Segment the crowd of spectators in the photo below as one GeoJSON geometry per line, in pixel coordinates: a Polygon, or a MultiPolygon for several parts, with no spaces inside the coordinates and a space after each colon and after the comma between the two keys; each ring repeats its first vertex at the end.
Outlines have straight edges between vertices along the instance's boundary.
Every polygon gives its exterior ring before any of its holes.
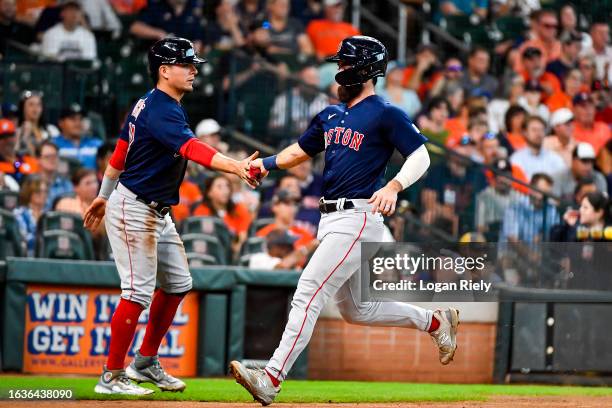
{"type": "MultiPolygon", "coordinates": [[[[609,23],[604,16],[578,14],[574,7],[566,4],[557,11],[542,10],[539,1],[495,4],[493,17],[512,15],[529,19],[528,28],[518,37],[489,49],[475,44],[464,55],[426,42],[409,51],[408,61],[391,61],[386,77],[376,83],[380,94],[406,111],[429,141],[432,165],[411,203],[420,221],[440,228],[454,238],[473,231],[499,242],[538,242],[550,239],[550,229],[563,224],[565,232],[554,235],[557,239],[573,237],[576,222],[592,223],[583,206],[593,213],[606,206],[589,193],[607,196],[612,192],[612,52],[609,23]]],[[[46,0],[22,2],[0,0],[0,54],[7,54],[12,42],[20,42],[55,60],[96,60],[101,39],[127,35],[146,44],[173,34],[193,40],[198,52],[221,55],[213,68],[218,74],[218,90],[226,96],[231,92],[244,121],[243,131],[278,147],[290,142],[306,128],[311,117],[328,104],[336,102],[335,66],[324,62],[325,57],[335,53],[341,39],[361,32],[348,21],[346,0],[221,0],[208,4],[201,0],[46,0]]],[[[20,206],[14,211],[31,252],[38,220],[44,211],[56,210],[81,214],[93,198],[116,137],[105,134],[107,141],[93,136],[87,120],[88,112],[76,103],[62,108],[54,124],[49,123],[42,92],[24,91],[18,101],[4,101],[0,130],[0,186],[7,190],[20,190],[20,206]]],[[[267,250],[248,262],[259,267],[301,267],[315,246],[322,181],[318,165],[308,162],[288,172],[259,191],[251,191],[231,176],[218,176],[190,162],[173,215],[178,224],[193,216],[213,216],[222,219],[231,237],[232,259],[238,260],[251,237],[267,239],[267,250]]],[[[230,142],[223,125],[241,126],[222,114],[193,123],[196,137],[229,155],[243,156],[244,146],[230,142]]],[[[462,15],[485,19],[488,2],[443,1],[433,15],[435,21],[462,15]]],[[[94,238],[104,240],[103,231],[94,238]]]]}

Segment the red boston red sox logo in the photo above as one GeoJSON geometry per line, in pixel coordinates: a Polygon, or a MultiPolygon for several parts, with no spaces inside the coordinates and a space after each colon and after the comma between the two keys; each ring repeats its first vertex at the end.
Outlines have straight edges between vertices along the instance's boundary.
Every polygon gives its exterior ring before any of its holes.
{"type": "Polygon", "coordinates": [[[340,127],[336,127],[328,130],[325,134],[325,147],[329,146],[332,142],[335,144],[342,144],[343,146],[347,146],[351,149],[358,151],[363,140],[364,134],[354,131],[350,128],[340,127]]]}

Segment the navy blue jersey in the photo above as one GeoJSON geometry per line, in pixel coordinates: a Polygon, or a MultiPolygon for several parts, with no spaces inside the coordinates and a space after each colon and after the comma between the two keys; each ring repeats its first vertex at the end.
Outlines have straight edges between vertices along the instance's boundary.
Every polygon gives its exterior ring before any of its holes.
{"type": "Polygon", "coordinates": [[[382,187],[386,166],[393,152],[396,148],[405,158],[426,142],[426,138],[410,120],[405,112],[376,95],[371,95],[349,109],[345,104],[331,105],[314,117],[308,128],[297,141],[299,145],[311,158],[325,149],[325,166],[323,176],[323,198],[328,199],[349,198],[347,199],[370,198],[374,192],[382,187]]]}
{"type": "Polygon", "coordinates": [[[119,181],[134,193],[150,201],[174,205],[179,201],[179,187],[184,177],[187,161],[179,153],[180,147],[195,135],[188,126],[186,114],[180,104],[174,99],[159,89],[154,89],[149,92],[136,103],[127,119],[119,137],[128,142],[128,151],[125,164],[125,170],[121,175],[119,181]]]}

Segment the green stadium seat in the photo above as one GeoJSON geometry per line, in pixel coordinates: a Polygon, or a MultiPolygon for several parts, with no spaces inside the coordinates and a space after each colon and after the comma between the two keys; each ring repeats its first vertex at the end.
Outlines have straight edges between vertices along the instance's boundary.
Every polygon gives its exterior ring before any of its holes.
{"type": "Polygon", "coordinates": [[[191,233],[182,235],[183,244],[187,253],[192,253],[203,254],[213,256],[219,265],[226,265],[228,262],[225,249],[217,237],[211,235],[200,233],[191,233]]]}
{"type": "Polygon", "coordinates": [[[186,219],[182,222],[182,233],[185,234],[198,233],[212,235],[218,238],[220,242],[226,250],[227,255],[231,255],[231,246],[233,235],[229,230],[223,220],[218,217],[210,216],[193,216],[186,219]]]}
{"type": "Polygon", "coordinates": [[[266,244],[266,239],[262,237],[249,237],[243,245],[242,248],[242,255],[252,254],[261,252],[265,252],[266,244]]]}
{"type": "Polygon", "coordinates": [[[499,31],[502,35],[502,40],[511,40],[515,39],[523,34],[527,28],[524,21],[523,17],[508,16],[504,16],[506,17],[501,17],[495,20],[494,24],[499,31]]]}
{"type": "Polygon", "coordinates": [[[0,208],[10,211],[14,210],[18,206],[19,202],[19,193],[11,191],[0,191],[0,208]]]}
{"type": "Polygon", "coordinates": [[[42,239],[36,250],[37,257],[59,259],[84,260],[93,260],[93,257],[88,257],[86,251],[85,245],[80,236],[72,232],[61,230],[51,230],[42,232],[42,239]]]}
{"type": "Polygon", "coordinates": [[[9,256],[19,256],[17,257],[25,256],[26,252],[26,246],[23,240],[16,220],[13,213],[4,209],[0,209],[0,259],[4,259],[9,256]]]}
{"type": "Polygon", "coordinates": [[[256,218],[258,219],[254,219],[250,226],[249,231],[249,236],[255,236],[256,232],[267,225],[274,223],[274,218],[256,218]]]}
{"type": "Polygon", "coordinates": [[[60,230],[71,232],[79,236],[82,241],[85,251],[86,257],[93,260],[94,256],[93,242],[91,234],[83,225],[83,220],[81,216],[74,213],[51,211],[43,214],[39,221],[38,228],[39,240],[42,239],[42,235],[45,231],[60,230]]]}
{"type": "Polygon", "coordinates": [[[206,254],[194,253],[187,253],[188,263],[190,267],[198,267],[211,266],[218,265],[216,258],[211,255],[206,254]]]}

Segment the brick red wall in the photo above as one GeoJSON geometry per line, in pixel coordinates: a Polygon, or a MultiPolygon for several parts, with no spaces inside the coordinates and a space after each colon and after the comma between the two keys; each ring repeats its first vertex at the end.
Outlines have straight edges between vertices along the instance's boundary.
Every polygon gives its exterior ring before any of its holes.
{"type": "Polygon", "coordinates": [[[494,323],[461,323],[459,327],[458,340],[458,348],[453,362],[444,367],[438,362],[437,351],[428,334],[416,330],[397,328],[371,327],[352,325],[337,319],[319,318],[309,348],[309,379],[398,381],[413,382],[458,383],[487,383],[492,381],[495,337],[496,332],[494,323]]]}

